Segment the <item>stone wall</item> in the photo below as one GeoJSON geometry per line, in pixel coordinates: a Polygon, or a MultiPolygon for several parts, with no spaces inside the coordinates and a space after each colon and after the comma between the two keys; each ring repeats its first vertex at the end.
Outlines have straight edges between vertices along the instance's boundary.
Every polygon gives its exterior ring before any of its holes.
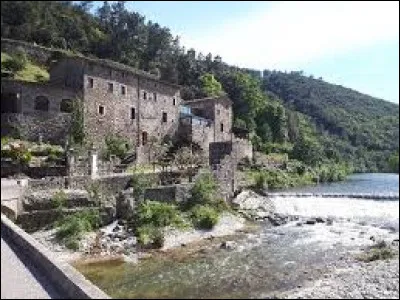
{"type": "Polygon", "coordinates": [[[249,140],[245,139],[235,138],[233,142],[233,148],[236,153],[238,161],[246,157],[251,161],[253,157],[253,149],[252,144],[249,140]]]}
{"type": "Polygon", "coordinates": [[[193,184],[180,184],[180,185],[158,186],[160,187],[150,188],[145,191],[144,199],[146,199],[164,202],[172,202],[176,201],[179,202],[183,202],[187,200],[189,196],[189,191],[193,184]]]}
{"type": "Polygon", "coordinates": [[[48,143],[63,145],[65,142],[66,138],[71,122],[71,118],[70,114],[64,113],[58,113],[34,112],[36,113],[12,114],[1,114],[1,135],[3,136],[8,135],[17,136],[22,139],[32,141],[39,141],[39,137],[41,136],[43,142],[50,142],[48,143]]]}
{"type": "Polygon", "coordinates": [[[29,57],[31,57],[38,62],[42,64],[46,64],[50,58],[53,52],[48,50],[50,49],[44,47],[31,44],[23,41],[13,40],[2,38],[1,41],[1,51],[4,52],[11,54],[15,52],[16,47],[21,47],[26,52],[29,57]]]}

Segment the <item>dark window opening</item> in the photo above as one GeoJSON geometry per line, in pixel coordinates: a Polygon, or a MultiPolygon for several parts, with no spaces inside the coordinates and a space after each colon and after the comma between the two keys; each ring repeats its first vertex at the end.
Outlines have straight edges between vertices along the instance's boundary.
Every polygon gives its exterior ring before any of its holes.
{"type": "Polygon", "coordinates": [[[131,114],[130,119],[133,120],[135,119],[135,114],[136,116],[135,109],[136,108],[131,108],[131,114]]]}
{"type": "Polygon", "coordinates": [[[113,91],[113,84],[112,83],[108,83],[108,92],[112,93],[113,91]]]}
{"type": "Polygon", "coordinates": [[[89,88],[93,88],[94,86],[94,82],[93,78],[88,78],[88,80],[89,88]]]}
{"type": "Polygon", "coordinates": [[[163,122],[167,122],[167,113],[164,112],[162,116],[162,120],[163,122]]]}
{"type": "Polygon", "coordinates": [[[104,115],[105,110],[104,107],[105,106],[99,106],[98,108],[98,112],[100,115],[104,115]]]}
{"type": "Polygon", "coordinates": [[[220,129],[222,133],[224,130],[224,126],[222,122],[220,125],[220,129]]]}
{"type": "Polygon", "coordinates": [[[148,136],[147,132],[142,132],[142,144],[143,146],[147,144],[147,140],[148,136]]]}
{"type": "Polygon", "coordinates": [[[124,95],[126,94],[126,87],[122,85],[121,88],[121,94],[124,95]]]}
{"type": "Polygon", "coordinates": [[[157,93],[153,93],[153,100],[156,101],[157,101],[157,93]]]}
{"type": "Polygon", "coordinates": [[[60,104],[60,111],[63,112],[68,113],[72,113],[73,109],[73,101],[70,99],[62,99],[61,103],[60,104]]]}
{"type": "Polygon", "coordinates": [[[221,111],[218,109],[217,111],[217,115],[220,115],[221,111]]]}
{"type": "Polygon", "coordinates": [[[146,100],[147,100],[147,93],[145,90],[143,93],[143,99],[146,100]]]}
{"type": "Polygon", "coordinates": [[[174,107],[176,104],[176,100],[177,99],[173,98],[173,103],[174,107]]]}
{"type": "Polygon", "coordinates": [[[18,107],[19,95],[16,93],[7,93],[3,94],[2,92],[1,97],[1,113],[18,113],[19,111],[18,107]]]}
{"type": "Polygon", "coordinates": [[[49,109],[49,101],[47,97],[43,96],[37,96],[35,99],[35,104],[34,109],[40,111],[48,111],[49,109]]]}

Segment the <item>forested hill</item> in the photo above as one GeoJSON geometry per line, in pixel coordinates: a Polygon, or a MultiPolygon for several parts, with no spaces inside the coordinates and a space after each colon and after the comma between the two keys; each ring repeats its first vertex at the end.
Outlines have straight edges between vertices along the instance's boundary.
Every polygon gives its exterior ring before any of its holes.
{"type": "MultiPolygon", "coordinates": [[[[265,71],[262,76],[260,71],[243,69],[227,65],[219,55],[196,53],[195,49],[187,49],[180,45],[179,38],[173,35],[169,29],[146,19],[144,15],[126,10],[123,0],[111,3],[104,2],[95,12],[91,14],[92,1],[1,1],[1,37],[24,41],[47,47],[62,49],[69,53],[114,60],[154,74],[164,80],[182,85],[181,95],[185,99],[216,95],[226,92],[233,101],[235,126],[246,127],[251,133],[256,150],[268,153],[287,153],[291,158],[300,160],[309,165],[331,164],[345,161],[353,164],[357,170],[387,170],[390,156],[398,150],[398,106],[341,87],[293,73],[289,74],[265,71]]],[[[14,59],[2,54],[2,71],[17,72],[11,68],[21,64],[3,63],[14,59]]],[[[15,55],[16,51],[7,55],[15,55]]]]}
{"type": "Polygon", "coordinates": [[[372,152],[368,160],[380,161],[378,157],[373,158],[381,151],[393,151],[399,147],[399,105],[372,97],[342,86],[328,83],[321,79],[316,79],[312,77],[303,76],[301,72],[292,72],[288,73],[264,71],[263,76],[263,89],[277,95],[284,103],[285,107],[301,112],[311,117],[313,121],[317,126],[319,132],[326,132],[343,145],[343,141],[347,142],[349,155],[352,150],[364,156],[367,151],[372,152]]]}

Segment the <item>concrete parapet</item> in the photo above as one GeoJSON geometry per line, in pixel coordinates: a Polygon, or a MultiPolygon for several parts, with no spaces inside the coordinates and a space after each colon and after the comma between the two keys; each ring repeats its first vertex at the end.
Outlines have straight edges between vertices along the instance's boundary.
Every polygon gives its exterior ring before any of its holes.
{"type": "Polygon", "coordinates": [[[8,236],[18,248],[25,252],[35,265],[39,268],[44,271],[50,281],[69,299],[111,299],[110,297],[89,281],[81,274],[66,262],[58,261],[54,254],[52,253],[32,237],[12,222],[6,216],[2,214],[1,219],[1,229],[2,233],[8,236]]]}

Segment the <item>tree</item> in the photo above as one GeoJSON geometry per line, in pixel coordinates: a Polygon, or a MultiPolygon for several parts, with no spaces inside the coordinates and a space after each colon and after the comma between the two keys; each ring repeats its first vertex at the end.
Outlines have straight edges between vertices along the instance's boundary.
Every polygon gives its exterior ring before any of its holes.
{"type": "Polygon", "coordinates": [[[223,91],[221,83],[215,79],[214,75],[209,73],[206,73],[200,77],[201,87],[202,92],[207,96],[210,97],[214,97],[219,96],[223,94],[223,91]]]}

